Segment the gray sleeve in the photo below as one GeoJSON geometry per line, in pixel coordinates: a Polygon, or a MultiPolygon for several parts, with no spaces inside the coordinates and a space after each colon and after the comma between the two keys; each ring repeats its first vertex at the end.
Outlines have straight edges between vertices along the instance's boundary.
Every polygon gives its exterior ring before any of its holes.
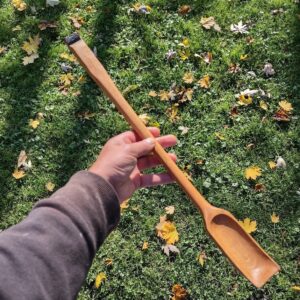
{"type": "Polygon", "coordinates": [[[0,235],[0,299],[24,299],[28,300],[43,299],[75,299],[85,278],[97,250],[107,236],[116,226],[120,217],[120,209],[118,199],[114,190],[107,182],[100,177],[87,171],[80,171],[74,175],[66,185],[48,198],[39,201],[28,216],[20,223],[4,231],[0,235]]]}

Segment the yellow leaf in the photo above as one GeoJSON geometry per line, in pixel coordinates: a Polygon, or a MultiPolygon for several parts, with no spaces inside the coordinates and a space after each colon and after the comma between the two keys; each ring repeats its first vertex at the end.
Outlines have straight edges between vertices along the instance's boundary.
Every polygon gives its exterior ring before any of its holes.
{"type": "Polygon", "coordinates": [[[203,251],[199,253],[198,257],[198,261],[203,268],[206,258],[207,258],[205,252],[203,251]]]}
{"type": "Polygon", "coordinates": [[[162,90],[161,90],[158,95],[159,96],[161,101],[168,101],[169,99],[169,92],[162,90]]]}
{"type": "Polygon", "coordinates": [[[185,47],[183,48],[188,48],[190,46],[190,42],[188,38],[184,38],[181,43],[177,44],[180,46],[185,47]]]}
{"type": "Polygon", "coordinates": [[[76,61],[76,57],[72,54],[71,55],[65,52],[64,52],[60,54],[60,58],[67,60],[71,62],[75,62],[76,61]]]}
{"type": "Polygon", "coordinates": [[[261,100],[259,104],[261,106],[259,107],[266,111],[268,110],[268,106],[266,102],[262,100],[261,100]]]}
{"type": "Polygon", "coordinates": [[[177,116],[178,112],[178,105],[175,104],[171,106],[172,107],[168,109],[167,112],[169,116],[169,118],[171,122],[175,122],[175,121],[180,118],[177,116]]]}
{"type": "Polygon", "coordinates": [[[245,94],[241,94],[239,97],[239,99],[238,103],[241,105],[247,106],[248,105],[252,103],[253,101],[252,97],[249,95],[245,94]]]}
{"type": "Polygon", "coordinates": [[[129,200],[131,199],[128,199],[124,201],[120,204],[121,211],[122,211],[128,208],[129,206],[129,200]]]}
{"type": "Polygon", "coordinates": [[[20,179],[26,175],[24,171],[22,170],[20,170],[16,169],[12,175],[15,179],[19,180],[20,179]]]}
{"type": "Polygon", "coordinates": [[[246,232],[250,234],[251,233],[256,231],[258,229],[256,228],[257,224],[256,221],[251,221],[250,218],[245,218],[244,221],[238,221],[239,223],[246,232]]]}
{"type": "Polygon", "coordinates": [[[65,74],[61,75],[60,79],[61,85],[62,83],[64,87],[66,87],[70,86],[72,82],[74,79],[73,75],[70,73],[65,74]]]}
{"type": "Polygon", "coordinates": [[[142,250],[147,250],[149,246],[149,243],[146,241],[144,241],[142,246],[142,250]]]}
{"type": "Polygon", "coordinates": [[[281,101],[279,103],[280,108],[282,108],[285,112],[289,113],[290,112],[293,110],[292,104],[289,102],[285,100],[281,101]]]}
{"type": "Polygon", "coordinates": [[[280,218],[278,217],[280,216],[276,215],[273,211],[273,215],[272,213],[271,218],[272,223],[278,223],[280,218]]]}
{"type": "Polygon", "coordinates": [[[189,50],[187,49],[183,50],[180,50],[179,52],[179,56],[182,61],[184,61],[188,59],[189,59],[189,58],[191,54],[189,50]]]}
{"type": "Polygon", "coordinates": [[[291,288],[293,291],[300,292],[300,286],[294,285],[296,286],[292,286],[291,288]]]}
{"type": "Polygon", "coordinates": [[[148,95],[152,97],[157,97],[157,93],[156,92],[152,90],[153,91],[150,91],[148,95]]]}
{"type": "Polygon", "coordinates": [[[261,176],[261,168],[260,168],[256,166],[252,166],[248,167],[245,171],[245,176],[247,180],[251,179],[255,180],[257,177],[261,176]]]}
{"type": "Polygon", "coordinates": [[[45,187],[47,191],[52,192],[53,192],[54,188],[55,188],[55,184],[50,181],[46,183],[45,187]]]}
{"type": "Polygon", "coordinates": [[[215,136],[220,140],[225,140],[225,137],[219,132],[215,132],[215,136]]]}
{"type": "Polygon", "coordinates": [[[86,82],[86,79],[84,75],[81,75],[78,80],[78,83],[82,84],[86,82]]]}
{"type": "Polygon", "coordinates": [[[32,63],[40,56],[36,53],[34,53],[29,56],[24,57],[23,60],[23,65],[27,65],[32,63]]]}
{"type": "Polygon", "coordinates": [[[276,163],[274,161],[270,161],[268,162],[270,169],[275,169],[276,167],[276,163]]]}
{"type": "Polygon", "coordinates": [[[184,82],[190,84],[194,81],[194,77],[192,73],[190,72],[188,72],[184,74],[183,78],[182,78],[184,82]]]}
{"type": "Polygon", "coordinates": [[[168,215],[173,215],[175,211],[175,207],[173,206],[169,206],[165,207],[165,210],[168,215]]]}
{"type": "Polygon", "coordinates": [[[104,262],[106,266],[109,266],[113,264],[113,260],[111,258],[107,258],[107,260],[106,258],[104,262]]]}
{"type": "Polygon", "coordinates": [[[144,125],[148,125],[148,124],[151,119],[150,115],[149,117],[147,113],[144,114],[142,114],[138,115],[138,116],[144,124],[144,125]]]}
{"type": "Polygon", "coordinates": [[[33,128],[34,129],[35,129],[39,126],[40,122],[39,120],[35,119],[30,119],[29,122],[29,126],[33,128]]]}
{"type": "Polygon", "coordinates": [[[210,86],[210,77],[209,75],[205,75],[205,76],[201,78],[198,82],[201,88],[203,88],[208,89],[210,86]]]}
{"type": "Polygon", "coordinates": [[[23,11],[27,8],[27,4],[24,1],[20,0],[12,0],[12,3],[15,8],[19,11],[23,11]]]}
{"type": "Polygon", "coordinates": [[[29,38],[29,42],[24,42],[22,47],[21,48],[29,55],[36,53],[37,53],[41,40],[39,36],[40,35],[35,35],[32,39],[31,35],[29,38]]]}
{"type": "Polygon", "coordinates": [[[183,101],[179,101],[181,102],[185,102],[186,99],[190,101],[192,100],[193,92],[194,92],[192,88],[190,88],[185,91],[183,101]]]}
{"type": "Polygon", "coordinates": [[[179,240],[179,236],[175,226],[173,222],[169,221],[166,221],[166,216],[162,216],[164,217],[161,217],[160,222],[156,227],[157,233],[158,236],[165,240],[167,244],[173,244],[179,240]]]}
{"type": "Polygon", "coordinates": [[[174,284],[176,285],[173,285],[172,289],[173,297],[172,295],[172,300],[186,300],[188,296],[187,291],[179,284],[174,284]]]}
{"type": "Polygon", "coordinates": [[[72,22],[73,26],[77,29],[79,29],[82,25],[83,23],[84,25],[84,19],[82,17],[78,16],[79,17],[69,17],[69,18],[72,22]]]}
{"type": "Polygon", "coordinates": [[[0,55],[4,53],[6,53],[4,52],[8,49],[5,47],[0,46],[0,55]]]}
{"type": "Polygon", "coordinates": [[[97,289],[101,286],[102,282],[106,280],[106,274],[103,272],[99,273],[96,277],[95,282],[95,288],[97,288],[97,289]]]}
{"type": "Polygon", "coordinates": [[[240,58],[241,61],[244,61],[248,59],[248,55],[246,53],[245,55],[241,55],[240,58]]]}

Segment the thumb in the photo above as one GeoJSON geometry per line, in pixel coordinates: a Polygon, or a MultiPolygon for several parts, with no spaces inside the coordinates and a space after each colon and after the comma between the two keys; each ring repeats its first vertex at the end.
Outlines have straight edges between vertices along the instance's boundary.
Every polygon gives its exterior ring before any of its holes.
{"type": "Polygon", "coordinates": [[[155,139],[153,138],[147,138],[147,139],[134,143],[130,144],[129,146],[129,150],[130,154],[137,158],[144,156],[148,154],[154,149],[155,143],[155,139]]]}

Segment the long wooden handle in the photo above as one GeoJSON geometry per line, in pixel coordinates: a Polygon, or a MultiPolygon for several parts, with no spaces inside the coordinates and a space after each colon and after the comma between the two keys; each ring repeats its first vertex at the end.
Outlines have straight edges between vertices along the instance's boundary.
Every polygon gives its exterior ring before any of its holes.
{"type": "MultiPolygon", "coordinates": [[[[86,70],[96,83],[112,101],[119,111],[138,134],[142,138],[146,138],[153,137],[147,128],[129,104],[124,98],[105,69],[91,50],[81,38],[76,33],[67,38],[66,37],[66,42],[71,50],[86,70]]],[[[178,183],[188,195],[200,211],[204,217],[210,208],[212,207],[198,191],[174,162],[159,143],[155,143],[154,153],[158,156],[162,163],[171,175],[175,178],[178,183]]]]}

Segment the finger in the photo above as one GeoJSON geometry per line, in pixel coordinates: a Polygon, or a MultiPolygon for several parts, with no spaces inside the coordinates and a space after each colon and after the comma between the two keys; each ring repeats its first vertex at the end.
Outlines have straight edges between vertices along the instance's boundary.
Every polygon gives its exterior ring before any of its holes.
{"type": "MultiPolygon", "coordinates": [[[[153,156],[146,156],[139,159],[137,163],[138,169],[141,171],[146,169],[151,168],[158,166],[162,164],[160,160],[156,155],[151,155],[153,156]]],[[[177,156],[176,155],[172,153],[168,153],[169,157],[175,162],[177,158],[177,156]]]]}
{"type": "MultiPolygon", "coordinates": [[[[134,143],[143,140],[139,136],[135,131],[127,131],[117,136],[117,138],[119,138],[125,141],[125,143],[134,143]]],[[[160,131],[159,128],[155,127],[147,127],[147,128],[153,136],[153,137],[157,137],[160,135],[160,131]]]]}
{"type": "Polygon", "coordinates": [[[137,159],[143,156],[150,154],[150,152],[154,149],[155,143],[155,139],[153,138],[149,138],[135,143],[127,144],[125,146],[124,150],[132,156],[136,158],[137,159]]]}
{"type": "Polygon", "coordinates": [[[171,177],[171,175],[167,173],[163,173],[159,174],[149,174],[141,175],[140,178],[140,188],[154,186],[163,184],[167,184],[172,183],[175,181],[173,177],[171,177]]]}
{"type": "Polygon", "coordinates": [[[177,138],[173,135],[166,135],[164,136],[163,136],[156,138],[156,141],[160,143],[160,145],[164,148],[171,147],[177,144],[177,138]]]}

